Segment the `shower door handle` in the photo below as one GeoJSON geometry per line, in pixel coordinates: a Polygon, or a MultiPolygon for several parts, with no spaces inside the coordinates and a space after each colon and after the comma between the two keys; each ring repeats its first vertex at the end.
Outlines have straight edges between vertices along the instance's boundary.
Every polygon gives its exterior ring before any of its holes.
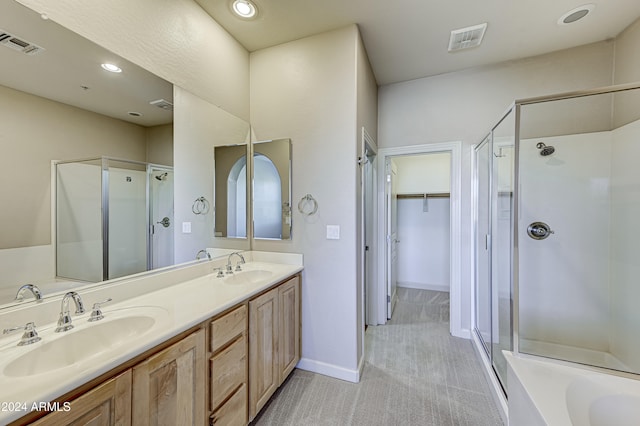
{"type": "Polygon", "coordinates": [[[162,225],[166,228],[170,226],[170,218],[168,217],[164,217],[161,221],[155,222],[162,225]]]}
{"type": "Polygon", "coordinates": [[[532,238],[536,240],[541,240],[545,239],[555,232],[545,223],[543,222],[533,222],[528,226],[527,230],[527,234],[532,238]]]}

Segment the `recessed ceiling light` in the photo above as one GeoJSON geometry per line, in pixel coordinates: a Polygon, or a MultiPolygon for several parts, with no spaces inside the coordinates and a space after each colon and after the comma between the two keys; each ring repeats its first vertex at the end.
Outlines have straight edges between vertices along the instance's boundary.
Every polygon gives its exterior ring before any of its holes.
{"type": "Polygon", "coordinates": [[[582,19],[590,13],[592,12],[595,7],[595,4],[586,4],[571,10],[560,17],[557,22],[560,25],[566,25],[571,24],[577,21],[582,19]]]}
{"type": "Polygon", "coordinates": [[[234,0],[232,4],[232,9],[235,14],[240,17],[245,19],[249,19],[254,18],[257,14],[257,9],[256,5],[252,2],[248,0],[234,0]]]}
{"type": "Polygon", "coordinates": [[[135,111],[132,111],[128,112],[128,115],[135,117],[140,117],[143,115],[140,113],[135,111]]]}
{"type": "Polygon", "coordinates": [[[115,73],[119,73],[122,72],[122,69],[115,65],[110,63],[105,63],[101,64],[101,66],[104,70],[115,73]]]}

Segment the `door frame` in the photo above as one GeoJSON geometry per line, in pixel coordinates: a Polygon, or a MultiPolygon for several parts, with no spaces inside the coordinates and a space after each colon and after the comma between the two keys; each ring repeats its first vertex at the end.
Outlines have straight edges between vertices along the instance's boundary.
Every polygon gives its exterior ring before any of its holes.
{"type": "MultiPolygon", "coordinates": [[[[463,328],[462,324],[461,263],[462,254],[461,235],[461,190],[462,142],[458,141],[378,149],[378,187],[377,208],[378,212],[377,229],[377,247],[385,247],[385,201],[384,186],[385,172],[384,168],[388,157],[446,152],[450,154],[450,244],[450,331],[452,335],[458,337],[469,338],[469,330],[463,328]]],[[[377,257],[378,261],[377,286],[377,322],[381,325],[386,323],[387,310],[386,305],[386,287],[384,270],[386,263],[386,250],[378,250],[377,257]]]]}

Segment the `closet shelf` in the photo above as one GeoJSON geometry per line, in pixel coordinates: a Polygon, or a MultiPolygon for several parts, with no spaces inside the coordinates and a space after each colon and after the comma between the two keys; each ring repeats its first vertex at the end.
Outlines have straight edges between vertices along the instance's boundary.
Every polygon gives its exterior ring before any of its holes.
{"type": "Polygon", "coordinates": [[[397,194],[397,198],[400,199],[413,199],[436,198],[448,198],[450,197],[450,193],[446,192],[448,193],[424,193],[418,194],[420,193],[402,194],[397,194]]]}

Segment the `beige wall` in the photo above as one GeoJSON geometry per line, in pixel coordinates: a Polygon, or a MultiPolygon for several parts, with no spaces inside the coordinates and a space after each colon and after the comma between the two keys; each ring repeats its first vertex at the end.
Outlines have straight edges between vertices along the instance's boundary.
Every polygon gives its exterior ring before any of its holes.
{"type": "Polygon", "coordinates": [[[146,155],[145,128],[136,125],[0,86],[0,143],[0,192],[3,206],[0,210],[0,249],[51,244],[51,160],[68,160],[104,156],[109,156],[144,161],[146,155]]]}
{"type": "Polygon", "coordinates": [[[249,239],[240,239],[214,238],[214,207],[212,198],[214,193],[214,146],[227,145],[235,143],[248,143],[249,124],[191,93],[176,86],[174,90],[174,180],[175,262],[180,263],[194,260],[198,251],[208,247],[220,247],[239,250],[249,250],[249,239]],[[210,211],[206,214],[195,215],[191,209],[195,200],[204,195],[210,204],[210,211]],[[191,224],[191,233],[182,233],[182,225],[185,221],[191,224]]]}
{"type": "MultiPolygon", "coordinates": [[[[640,81],[640,50],[638,47],[640,43],[640,18],[626,29],[616,38],[615,47],[615,51],[614,80],[615,84],[622,84],[640,81]]],[[[640,118],[640,97],[636,94],[620,93],[615,95],[614,114],[614,128],[630,123],[640,118]]]]}
{"type": "Polygon", "coordinates": [[[638,19],[617,36],[615,43],[615,53],[614,80],[615,84],[633,83],[640,80],[640,49],[637,48],[640,41],[640,19],[638,19]]]}
{"type": "Polygon", "coordinates": [[[302,305],[303,343],[301,364],[304,368],[350,379],[354,379],[358,366],[357,293],[356,270],[356,153],[359,130],[357,126],[356,53],[357,27],[349,27],[254,52],[251,56],[251,123],[257,139],[290,138],[292,144],[293,192],[293,240],[279,242],[255,240],[253,249],[305,253],[304,286],[302,305]],[[297,211],[298,201],[309,193],[318,201],[318,212],[308,218],[297,211]],[[340,225],[340,240],[326,240],[326,225],[340,225]]]}
{"type": "Polygon", "coordinates": [[[398,167],[397,184],[397,194],[450,193],[450,167],[451,155],[448,153],[434,153],[423,155],[405,156],[395,157],[394,160],[398,167]]]}
{"type": "Polygon", "coordinates": [[[49,18],[174,84],[198,96],[247,121],[249,114],[249,55],[245,49],[192,0],[121,0],[99,1],[65,0],[17,0],[21,3],[41,13],[46,13],[49,18]]]}
{"type": "Polygon", "coordinates": [[[168,125],[163,125],[146,128],[146,161],[154,164],[172,166],[173,164],[173,124],[166,124],[168,125]]]}

